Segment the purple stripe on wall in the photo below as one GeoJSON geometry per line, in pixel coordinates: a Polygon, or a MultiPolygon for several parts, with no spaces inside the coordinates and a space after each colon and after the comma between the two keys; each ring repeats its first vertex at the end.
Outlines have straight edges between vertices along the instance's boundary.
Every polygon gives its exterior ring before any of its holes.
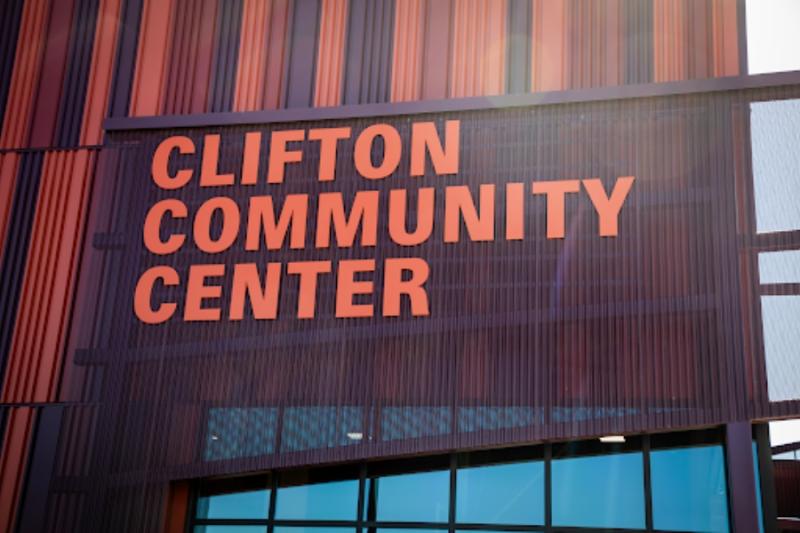
{"type": "Polygon", "coordinates": [[[213,112],[222,112],[232,110],[235,87],[241,28],[242,6],[242,0],[219,0],[215,44],[211,70],[211,82],[208,109],[213,112]]]}
{"type": "Polygon", "coordinates": [[[368,0],[350,0],[344,88],[344,104],[353,104],[388,102],[390,98],[392,50],[395,4],[394,0],[375,2],[368,0]]]}
{"type": "Polygon", "coordinates": [[[72,25],[67,60],[67,66],[63,89],[59,105],[59,115],[54,138],[55,146],[75,146],[79,144],[89,72],[91,65],[99,3],[99,0],[77,0],[72,25]]]}
{"type": "Polygon", "coordinates": [[[289,41],[287,48],[288,57],[285,90],[282,100],[287,108],[300,107],[308,107],[312,105],[314,92],[317,45],[319,26],[320,0],[295,0],[291,17],[289,41]]]}
{"type": "Polygon", "coordinates": [[[0,124],[2,124],[11,80],[11,76],[16,52],[23,4],[24,0],[6,0],[0,4],[0,124]]]}
{"type": "Polygon", "coordinates": [[[125,0],[121,13],[121,20],[113,78],[110,97],[109,112],[109,117],[128,117],[131,91],[135,68],[139,28],[141,23],[143,0],[125,0]]]}
{"type": "Polygon", "coordinates": [[[0,267],[0,383],[2,383],[6,370],[6,363],[11,344],[27,258],[39,190],[43,157],[42,152],[30,152],[22,154],[17,176],[15,193],[9,220],[7,237],[0,267]]]}
{"type": "Polygon", "coordinates": [[[532,5],[531,0],[508,0],[508,14],[507,25],[508,29],[506,59],[506,93],[515,94],[527,93],[530,87],[531,79],[530,69],[531,65],[532,21],[532,5]]]}

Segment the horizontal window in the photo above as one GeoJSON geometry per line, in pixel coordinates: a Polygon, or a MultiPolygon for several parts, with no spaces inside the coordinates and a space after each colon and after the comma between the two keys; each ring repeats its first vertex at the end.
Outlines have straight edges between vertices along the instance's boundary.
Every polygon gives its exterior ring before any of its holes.
{"type": "Polygon", "coordinates": [[[278,488],[276,499],[276,519],[313,520],[356,520],[359,484],[357,480],[348,480],[278,488]]]}
{"type": "Polygon", "coordinates": [[[376,503],[376,517],[378,521],[399,522],[447,522],[449,510],[449,493],[450,471],[439,471],[387,476],[370,480],[376,503]]]}
{"type": "Polygon", "coordinates": [[[223,525],[204,525],[202,526],[197,526],[193,529],[193,533],[267,533],[267,526],[245,526],[223,525]]]}
{"type": "Polygon", "coordinates": [[[787,251],[763,252],[758,254],[760,284],[800,283],[800,250],[785,250],[787,251]]]}
{"type": "Polygon", "coordinates": [[[296,527],[276,526],[273,531],[276,533],[355,533],[355,528],[327,527],[296,527]]]}
{"type": "Polygon", "coordinates": [[[643,459],[641,453],[621,453],[606,455],[560,459],[552,461],[552,519],[555,526],[640,529],[645,527],[645,505],[643,473],[643,459]]]}
{"type": "Polygon", "coordinates": [[[456,521],[463,523],[496,524],[521,524],[538,525],[544,523],[544,463],[539,460],[519,463],[465,468],[457,470],[456,507],[456,521]]]}
{"type": "Polygon", "coordinates": [[[268,513],[270,491],[266,489],[210,495],[198,498],[196,509],[196,517],[202,519],[267,519],[268,513]]]}

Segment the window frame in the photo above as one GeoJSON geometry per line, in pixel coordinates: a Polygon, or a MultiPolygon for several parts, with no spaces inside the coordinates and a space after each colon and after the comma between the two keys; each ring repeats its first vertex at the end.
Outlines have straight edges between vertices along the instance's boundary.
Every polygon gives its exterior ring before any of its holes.
{"type": "MultiPolygon", "coordinates": [[[[602,528],[552,526],[552,459],[636,452],[642,453],[644,475],[645,529],[616,529],[611,531],[661,533],[653,527],[650,457],[651,449],[659,450],[719,445],[727,455],[723,429],[718,427],[691,431],[649,435],[628,435],[624,443],[613,444],[601,443],[596,439],[572,442],[548,443],[528,446],[487,450],[461,451],[451,453],[399,459],[367,461],[330,467],[280,470],[239,479],[203,480],[195,484],[186,522],[186,532],[193,533],[197,526],[209,525],[250,526],[265,526],[267,533],[274,533],[275,527],[308,527],[349,528],[355,533],[377,533],[377,530],[431,530],[450,533],[469,532],[520,532],[569,533],[610,531],[602,528]],[[457,473],[459,468],[508,464],[538,459],[544,462],[544,497],[545,525],[456,523],[457,473]],[[388,475],[422,473],[444,469],[449,471],[450,481],[448,520],[444,522],[392,522],[373,520],[365,514],[368,479],[388,475]],[[303,480],[314,483],[348,479],[358,480],[358,507],[355,521],[327,520],[297,520],[275,519],[277,491],[283,486],[295,486],[303,480]],[[251,488],[258,483],[271,491],[267,519],[201,519],[196,517],[196,503],[199,497],[219,488],[226,490],[237,487],[251,488]]],[[[726,463],[725,473],[729,524],[732,524],[729,479],[726,463]]]]}

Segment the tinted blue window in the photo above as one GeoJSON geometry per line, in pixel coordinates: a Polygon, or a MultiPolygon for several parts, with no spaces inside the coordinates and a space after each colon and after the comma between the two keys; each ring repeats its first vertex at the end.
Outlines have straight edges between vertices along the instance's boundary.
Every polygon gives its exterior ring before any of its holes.
{"type": "Polygon", "coordinates": [[[554,525],[607,528],[645,528],[645,511],[643,477],[643,461],[641,453],[625,453],[599,456],[560,459],[552,461],[552,519],[554,525]]]}
{"type": "Polygon", "coordinates": [[[278,488],[276,503],[276,518],[281,519],[341,520],[355,520],[358,503],[358,480],[353,480],[342,481],[278,488]]]}
{"type": "Polygon", "coordinates": [[[267,533],[267,526],[242,526],[220,525],[208,525],[206,526],[196,526],[193,530],[194,533],[267,533]]]}
{"type": "Polygon", "coordinates": [[[356,533],[354,528],[317,527],[292,527],[276,526],[273,531],[276,533],[356,533]]]}
{"type": "Polygon", "coordinates": [[[213,519],[231,518],[266,519],[268,514],[269,496],[269,490],[260,490],[213,495],[200,497],[197,504],[197,517],[213,519]]]}
{"type": "Polygon", "coordinates": [[[413,529],[391,528],[379,528],[376,533],[447,533],[447,529],[413,529]]]}
{"type": "Polygon", "coordinates": [[[752,445],[754,468],[755,484],[757,503],[759,527],[759,531],[763,533],[764,529],[763,511],[762,506],[761,485],[758,456],[758,450],[756,441],[753,441],[752,445]]]}
{"type": "Polygon", "coordinates": [[[654,528],[664,530],[716,532],[728,532],[728,515],[725,471],[723,450],[721,446],[705,446],[705,447],[659,450],[651,452],[651,467],[654,528]]]}
{"type": "Polygon", "coordinates": [[[376,485],[377,503],[377,519],[383,521],[393,521],[444,522],[448,521],[449,503],[449,484],[450,474],[448,470],[422,473],[388,476],[371,480],[376,485]]]}
{"type": "Polygon", "coordinates": [[[463,523],[502,524],[544,524],[544,462],[537,461],[511,464],[466,468],[457,471],[456,505],[456,521],[463,523]]]}

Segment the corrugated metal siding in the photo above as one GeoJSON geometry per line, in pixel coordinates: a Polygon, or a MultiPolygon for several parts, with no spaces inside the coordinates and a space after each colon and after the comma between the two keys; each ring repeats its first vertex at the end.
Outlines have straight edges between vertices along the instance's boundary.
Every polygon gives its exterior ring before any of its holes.
{"type": "Polygon", "coordinates": [[[17,168],[19,158],[18,154],[12,152],[10,153],[0,154],[0,265],[2,262],[5,242],[10,216],[15,188],[17,168]]]}
{"type": "MultiPolygon", "coordinates": [[[[68,54],[70,47],[70,36],[77,0],[52,1],[48,24],[40,77],[33,106],[33,112],[29,142],[29,146],[42,147],[53,146],[56,123],[58,119],[59,103],[65,88],[65,75],[67,68],[68,54]]],[[[66,80],[71,84],[75,79],[66,80]]]]}
{"type": "Polygon", "coordinates": [[[122,0],[100,0],[92,50],[92,56],[80,134],[77,145],[82,146],[99,144],[103,137],[102,122],[110,110],[109,105],[110,100],[109,93],[113,74],[115,46],[118,38],[119,22],[122,0]]]}
{"type": "Polygon", "coordinates": [[[71,307],[72,288],[77,272],[77,260],[81,246],[86,207],[93,172],[94,154],[86,150],[49,152],[44,154],[36,211],[22,284],[20,301],[2,389],[2,401],[8,403],[54,401],[64,347],[64,335],[71,307]]]}
{"type": "Polygon", "coordinates": [[[243,0],[229,0],[227,1],[220,1],[214,36],[211,73],[211,86],[209,90],[209,101],[205,109],[214,112],[230,111],[233,106],[239,52],[238,48],[241,34],[243,0]]]}
{"type": "Polygon", "coordinates": [[[16,316],[20,301],[21,288],[31,237],[31,230],[34,224],[36,201],[38,197],[43,156],[40,152],[22,153],[18,165],[10,211],[7,220],[6,238],[0,268],[0,342],[0,376],[4,377],[8,353],[10,349],[16,316]]]}
{"type": "Polygon", "coordinates": [[[507,0],[454,0],[452,20],[452,34],[450,68],[450,78],[448,96],[456,98],[462,97],[496,95],[505,93],[506,32],[507,12],[507,0]]]}
{"type": "Polygon", "coordinates": [[[320,107],[336,106],[342,103],[342,85],[343,81],[345,37],[348,7],[348,0],[321,0],[320,21],[320,27],[316,58],[316,76],[314,96],[314,107],[320,107]]]}
{"type": "Polygon", "coordinates": [[[50,6],[48,0],[27,0],[24,5],[20,25],[18,41],[8,94],[5,107],[2,130],[0,134],[0,148],[26,147],[31,126],[35,93],[40,74],[40,69],[46,36],[47,24],[50,6]]]}
{"type": "MultiPolygon", "coordinates": [[[[395,8],[400,5],[393,0],[386,0],[382,2],[372,2],[368,0],[350,0],[349,5],[343,103],[348,104],[388,102],[390,98],[390,93],[393,46],[393,40],[396,36],[394,29],[395,8]]],[[[402,2],[407,7],[412,7],[418,4],[402,2]]],[[[420,32],[414,31],[415,36],[420,32]]]]}
{"type": "Polygon", "coordinates": [[[138,40],[138,48],[135,71],[132,83],[130,99],[130,116],[138,116],[155,115],[160,113],[163,105],[163,94],[168,74],[167,70],[170,38],[169,34],[174,15],[174,6],[175,0],[144,0],[141,27],[138,40]]]}
{"type": "Polygon", "coordinates": [[[175,26],[172,30],[168,73],[163,114],[174,114],[198,113],[206,111],[217,11],[218,0],[177,0],[175,11],[180,14],[175,19],[175,26]]]}
{"type": "Polygon", "coordinates": [[[390,99],[393,102],[412,101],[420,98],[422,85],[421,75],[423,59],[426,13],[427,9],[425,0],[395,0],[395,27],[392,54],[391,92],[390,99]]]}
{"type": "Polygon", "coordinates": [[[5,419],[5,431],[2,436],[0,451],[0,531],[7,533],[14,531],[14,526],[18,511],[17,507],[24,482],[25,468],[35,421],[36,411],[31,408],[0,408],[5,419]]]}

